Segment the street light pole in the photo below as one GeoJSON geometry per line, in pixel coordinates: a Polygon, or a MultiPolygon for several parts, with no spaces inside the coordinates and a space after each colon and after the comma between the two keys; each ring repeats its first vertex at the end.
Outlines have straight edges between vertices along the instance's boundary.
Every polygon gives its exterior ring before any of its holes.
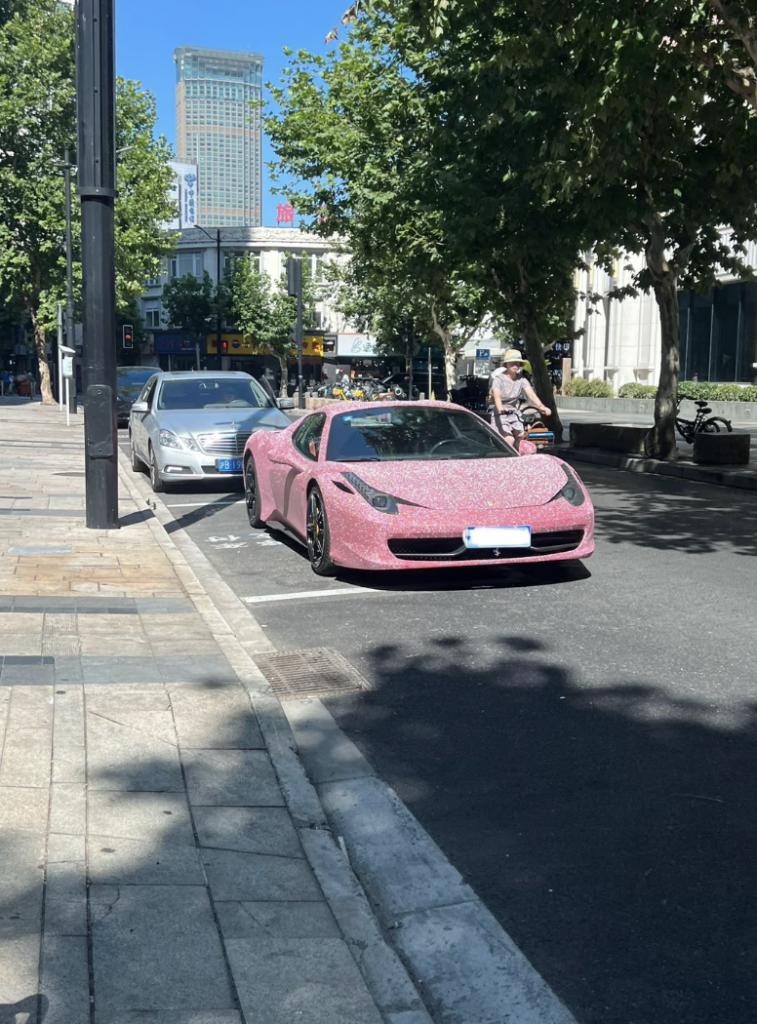
{"type": "Polygon", "coordinates": [[[77,0],[77,38],[78,193],[81,199],[83,299],[83,345],[85,414],[86,526],[93,529],[116,529],[118,521],[115,308],[115,245],[114,241],[115,175],[115,87],[114,0],[77,0]]]}
{"type": "MultiPolygon", "coordinates": [[[[222,350],[221,334],[222,330],[222,314],[220,302],[221,276],[221,229],[217,227],[215,240],[216,246],[216,263],[217,285],[216,298],[217,314],[216,321],[217,343],[217,352],[220,357],[222,350]]],[[[212,237],[206,229],[196,223],[194,227],[200,230],[212,241],[212,237]]],[[[199,362],[199,352],[198,355],[198,370],[200,369],[199,362]]]]}
{"type": "MultiPolygon", "coordinates": [[[[72,221],[71,178],[72,165],[68,148],[66,148],[63,163],[65,192],[66,248],[66,290],[65,331],[66,341],[69,348],[75,349],[75,329],[73,307],[73,266],[72,221]]],[[[70,413],[77,414],[76,385],[74,376],[74,383],[69,394],[69,400],[68,405],[70,413]]]]}

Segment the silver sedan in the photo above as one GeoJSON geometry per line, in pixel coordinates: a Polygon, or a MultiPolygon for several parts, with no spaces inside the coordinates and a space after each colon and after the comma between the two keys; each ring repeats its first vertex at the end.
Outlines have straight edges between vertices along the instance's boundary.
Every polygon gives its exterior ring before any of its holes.
{"type": "Polygon", "coordinates": [[[153,491],[159,492],[172,482],[242,477],[242,457],[247,439],[256,430],[278,430],[289,426],[291,421],[280,411],[281,407],[293,407],[292,400],[274,400],[254,378],[243,372],[170,372],[156,374],[148,381],[131,409],[129,427],[132,468],[137,472],[147,467],[153,491]]]}

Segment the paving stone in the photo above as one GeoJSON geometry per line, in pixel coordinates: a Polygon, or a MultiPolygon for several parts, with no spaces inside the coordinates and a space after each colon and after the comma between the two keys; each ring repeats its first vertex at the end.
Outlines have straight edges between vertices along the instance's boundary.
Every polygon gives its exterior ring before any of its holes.
{"type": "Polygon", "coordinates": [[[199,806],[194,809],[195,825],[200,846],[253,853],[295,857],[304,857],[298,837],[287,809],[282,807],[215,807],[199,806]]]}
{"type": "Polygon", "coordinates": [[[52,747],[52,689],[27,689],[21,687],[13,689],[4,743],[2,764],[0,768],[0,785],[36,787],[48,787],[50,778],[50,763],[52,747]]]}
{"type": "Polygon", "coordinates": [[[47,1001],[44,1024],[81,1024],[89,1019],[90,1001],[87,944],[86,937],[46,935],[43,942],[42,955],[42,979],[41,990],[47,1001]]]}
{"type": "Polygon", "coordinates": [[[112,657],[90,656],[81,659],[84,682],[88,684],[110,685],[119,684],[162,683],[162,677],[153,657],[127,656],[112,657]]]}
{"type": "Polygon", "coordinates": [[[249,1021],[259,1020],[268,1024],[290,1024],[294,1020],[301,1019],[309,1024],[381,1024],[382,1019],[344,942],[339,939],[305,939],[255,938],[227,940],[226,946],[243,1011],[249,1021]]]}
{"type": "Polygon", "coordinates": [[[56,833],[52,832],[48,835],[47,858],[48,863],[84,862],[86,858],[86,851],[85,836],[78,834],[56,833]]]}
{"type": "Polygon", "coordinates": [[[4,661],[0,675],[0,685],[25,687],[38,686],[53,686],[55,681],[55,672],[53,664],[34,664],[12,665],[4,661]]]}
{"type": "Polygon", "coordinates": [[[12,656],[23,656],[42,655],[42,635],[41,630],[37,633],[3,632],[0,642],[0,654],[12,656]]]}
{"type": "Polygon", "coordinates": [[[323,895],[307,862],[302,859],[261,855],[211,849],[202,849],[201,856],[214,901],[296,901],[321,900],[323,895]]]}
{"type": "Polygon", "coordinates": [[[117,1011],[113,1013],[105,1013],[95,1012],[95,1024],[241,1024],[241,1018],[237,1010],[174,1011],[145,1012],[117,1011]]]}
{"type": "Polygon", "coordinates": [[[45,934],[50,935],[87,935],[86,872],[86,866],[83,859],[77,862],[48,862],[47,869],[45,903],[45,934]]]}
{"type": "Polygon", "coordinates": [[[49,804],[49,792],[47,788],[39,788],[0,786],[0,829],[9,829],[45,833],[47,829],[49,804]]]}
{"type": "Polygon", "coordinates": [[[84,784],[66,783],[54,783],[51,788],[50,817],[50,828],[51,832],[84,836],[86,828],[86,803],[85,788],[84,784]]]}
{"type": "Polygon", "coordinates": [[[206,888],[186,886],[92,886],[90,891],[93,922],[93,959],[98,1013],[106,1017],[116,1011],[199,1010],[235,1009],[234,999],[228,982],[222,950],[206,888]]]}
{"type": "Polygon", "coordinates": [[[54,685],[56,690],[62,686],[71,685],[79,685],[83,683],[83,673],[80,656],[56,656],[55,661],[54,685]]]}
{"type": "Polygon", "coordinates": [[[167,685],[170,696],[177,733],[181,747],[217,748],[264,749],[264,742],[248,697],[239,685],[222,689],[207,689],[188,686],[167,685]]]}
{"type": "Polygon", "coordinates": [[[237,678],[227,659],[221,653],[213,655],[201,655],[189,657],[160,657],[156,658],[163,680],[167,683],[193,682],[202,684],[212,687],[222,683],[237,682],[237,678]]]}
{"type": "Polygon", "coordinates": [[[24,1022],[23,1012],[29,1012],[28,1024],[37,1024],[36,1005],[32,1006],[31,999],[36,1003],[36,995],[39,985],[39,955],[41,938],[39,934],[25,934],[17,937],[11,942],[0,942],[0,1008],[4,1012],[14,1010],[14,1017],[10,1017],[11,1024],[24,1022]],[[17,1010],[20,1016],[15,1016],[17,1010]]]}
{"type": "Polygon", "coordinates": [[[204,877],[195,843],[186,799],[183,794],[130,793],[103,793],[91,792],[88,799],[89,857],[91,879],[97,883],[203,885],[204,877]]]}
{"type": "Polygon", "coordinates": [[[164,792],[181,792],[185,789],[176,747],[149,734],[88,713],[87,718],[88,765],[88,781],[90,790],[110,790],[164,792]]]}
{"type": "Polygon", "coordinates": [[[252,750],[186,750],[183,755],[188,790],[191,804],[199,806],[284,806],[284,800],[267,752],[252,750]]]}
{"type": "Polygon", "coordinates": [[[329,907],[325,902],[214,902],[215,910],[224,939],[269,937],[292,938],[340,938],[340,932],[329,907]]]}
{"type": "Polygon", "coordinates": [[[64,690],[57,686],[54,698],[53,754],[52,777],[53,782],[84,782],[86,755],[84,732],[83,690],[81,686],[68,683],[64,690]]]}

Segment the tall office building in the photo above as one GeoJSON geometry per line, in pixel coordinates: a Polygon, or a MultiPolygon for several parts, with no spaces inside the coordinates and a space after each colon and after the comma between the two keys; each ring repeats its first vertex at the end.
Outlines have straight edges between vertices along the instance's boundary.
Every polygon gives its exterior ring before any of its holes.
{"type": "Polygon", "coordinates": [[[198,166],[198,197],[197,222],[204,227],[260,226],[262,213],[262,128],[260,108],[250,104],[261,100],[263,56],[257,54],[188,47],[180,47],[173,53],[177,69],[176,100],[178,159],[198,166]]]}

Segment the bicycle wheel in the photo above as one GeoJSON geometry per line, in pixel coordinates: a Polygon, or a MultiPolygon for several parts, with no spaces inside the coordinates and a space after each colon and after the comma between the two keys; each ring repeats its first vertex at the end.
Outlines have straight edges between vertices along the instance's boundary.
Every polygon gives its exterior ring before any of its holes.
{"type": "Polygon", "coordinates": [[[676,423],[676,427],[683,440],[687,443],[693,443],[693,438],[694,434],[692,422],[684,419],[677,418],[675,422],[676,423]]]}
{"type": "Polygon", "coordinates": [[[717,432],[721,432],[721,428],[725,432],[732,432],[732,427],[731,422],[721,417],[710,417],[704,422],[700,428],[701,432],[713,433],[717,432]]]}

